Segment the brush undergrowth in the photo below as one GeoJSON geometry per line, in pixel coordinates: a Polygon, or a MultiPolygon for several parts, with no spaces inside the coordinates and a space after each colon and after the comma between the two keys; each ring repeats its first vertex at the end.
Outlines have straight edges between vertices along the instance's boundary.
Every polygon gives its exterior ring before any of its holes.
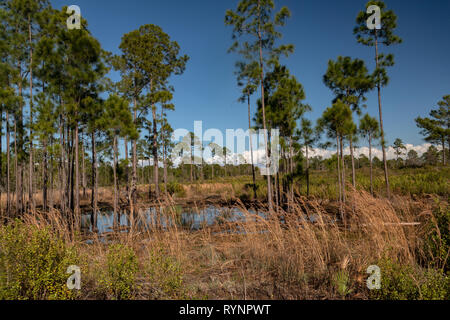
{"type": "MultiPolygon", "coordinates": [[[[128,233],[112,234],[107,240],[90,236],[90,243],[73,233],[59,214],[26,216],[25,222],[15,221],[6,226],[0,226],[0,299],[256,299],[449,299],[448,259],[449,247],[449,204],[437,201],[433,204],[396,196],[390,201],[373,197],[365,192],[350,191],[343,215],[327,211],[327,205],[320,201],[298,198],[285,209],[279,208],[264,218],[241,207],[245,219],[232,222],[223,222],[213,227],[193,232],[173,225],[163,228],[131,229],[128,233]],[[79,265],[82,270],[82,288],[80,292],[67,290],[66,283],[68,276],[65,272],[69,265],[79,265]],[[366,289],[367,269],[371,265],[379,265],[382,273],[382,289],[374,291],[366,289]],[[420,226],[410,225],[414,222],[421,222],[420,226]]],[[[173,205],[166,214],[177,215],[173,205]]]]}

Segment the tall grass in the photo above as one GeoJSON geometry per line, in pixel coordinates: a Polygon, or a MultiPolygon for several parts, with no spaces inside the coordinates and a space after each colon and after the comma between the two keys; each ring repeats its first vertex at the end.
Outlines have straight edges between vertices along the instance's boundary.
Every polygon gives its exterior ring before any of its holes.
{"type": "MultiPolygon", "coordinates": [[[[193,233],[174,224],[162,228],[158,223],[143,227],[146,216],[143,209],[132,220],[133,227],[127,232],[113,232],[105,240],[96,235],[75,234],[58,212],[26,216],[24,224],[35,230],[49,230],[52,241],[61,241],[76,253],[75,262],[60,260],[67,264],[79,264],[83,275],[82,289],[75,298],[90,299],[306,299],[431,298],[446,296],[448,287],[436,285],[436,281],[445,284],[448,278],[445,274],[447,263],[445,255],[433,258],[429,253],[431,249],[438,253],[448,251],[448,247],[429,248],[425,244],[430,238],[430,222],[439,221],[441,233],[433,233],[433,241],[441,243],[448,237],[448,220],[439,218],[442,212],[448,213],[448,205],[444,204],[440,213],[435,211],[430,203],[397,196],[391,201],[374,197],[363,191],[351,191],[343,219],[329,210],[324,202],[299,198],[289,204],[289,210],[278,209],[264,218],[241,207],[246,219],[235,222],[225,222],[193,233]],[[366,288],[367,267],[378,264],[386,267],[385,291],[380,291],[376,297],[366,288]],[[408,284],[409,294],[393,292],[397,280],[408,284]],[[405,279],[416,278],[422,275],[426,286],[405,279]],[[395,274],[396,266],[408,266],[408,270],[395,274]],[[440,263],[433,265],[432,259],[440,263]],[[434,266],[434,272],[427,271],[434,266]]],[[[20,250],[2,245],[0,253],[0,283],[10,276],[9,271],[2,267],[9,261],[4,250],[20,250]]],[[[170,202],[162,204],[168,207],[163,213],[176,221],[180,211],[170,202]]],[[[18,298],[52,298],[48,296],[26,296],[18,298]]],[[[32,245],[24,240],[23,247],[32,245]]],[[[18,222],[10,222],[13,227],[18,222]]]]}

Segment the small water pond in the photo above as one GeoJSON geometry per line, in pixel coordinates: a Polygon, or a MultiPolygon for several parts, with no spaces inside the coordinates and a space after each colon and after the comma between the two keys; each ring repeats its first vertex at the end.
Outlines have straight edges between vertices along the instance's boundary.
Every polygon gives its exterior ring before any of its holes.
{"type": "MultiPolygon", "coordinates": [[[[139,214],[140,218],[140,227],[158,227],[164,229],[175,226],[194,231],[200,230],[204,228],[229,222],[245,221],[246,217],[242,210],[236,208],[232,208],[212,206],[201,208],[185,208],[176,206],[169,209],[165,208],[149,208],[139,214]]],[[[98,214],[97,223],[97,229],[99,234],[108,233],[113,231],[114,214],[111,210],[106,211],[102,211],[98,214]]],[[[87,231],[92,232],[91,217],[89,213],[82,216],[82,228],[87,231]]],[[[130,220],[128,215],[124,214],[120,214],[120,226],[126,233],[126,227],[130,227],[130,220]]],[[[261,212],[256,212],[249,209],[250,214],[259,216],[265,219],[265,214],[261,212]]]]}
{"type": "MultiPolygon", "coordinates": [[[[137,224],[138,228],[152,228],[157,227],[166,230],[170,227],[176,226],[186,230],[197,231],[207,227],[224,224],[224,223],[245,222],[249,219],[266,218],[266,213],[248,210],[248,213],[239,208],[235,208],[215,206],[209,206],[201,208],[187,208],[179,206],[175,206],[170,208],[158,208],[152,207],[140,212],[140,218],[137,224]]],[[[97,220],[97,229],[99,235],[110,233],[114,231],[113,228],[114,215],[111,209],[99,212],[97,220]]],[[[119,214],[121,232],[126,232],[130,226],[130,220],[128,214],[119,214]]],[[[89,213],[82,216],[82,229],[90,233],[92,232],[91,217],[89,213]]],[[[312,222],[317,221],[317,216],[308,217],[305,215],[301,220],[312,222]]]]}

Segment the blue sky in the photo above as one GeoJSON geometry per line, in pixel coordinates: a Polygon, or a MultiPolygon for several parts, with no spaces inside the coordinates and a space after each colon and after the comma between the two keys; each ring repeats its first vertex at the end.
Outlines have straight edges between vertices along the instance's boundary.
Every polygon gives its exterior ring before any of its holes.
{"type": "MultiPolygon", "coordinates": [[[[138,28],[144,24],[157,24],[179,44],[183,53],[189,55],[190,59],[185,73],[173,79],[172,83],[175,87],[174,103],[177,109],[168,116],[173,128],[193,129],[194,120],[202,120],[204,129],[215,128],[222,130],[248,127],[246,106],[237,102],[239,94],[234,73],[234,64],[238,57],[226,52],[231,44],[231,28],[224,25],[225,9],[236,9],[238,0],[193,0],[189,1],[169,0],[160,1],[148,0],[75,0],[70,3],[65,0],[52,0],[52,5],[59,9],[66,5],[77,4],[81,9],[82,16],[88,20],[90,30],[101,43],[104,49],[117,54],[122,35],[138,28]]],[[[398,137],[410,144],[418,145],[424,143],[413,120],[419,116],[426,116],[443,96],[450,93],[450,17],[450,1],[388,0],[386,5],[399,16],[397,33],[405,41],[400,45],[382,49],[382,51],[395,54],[396,65],[388,71],[392,81],[382,92],[385,128],[388,142],[392,143],[398,137]]],[[[357,13],[365,7],[366,0],[326,1],[298,0],[277,0],[277,6],[286,5],[292,12],[292,17],[282,31],[284,35],[282,42],[295,44],[295,53],[283,62],[305,87],[307,101],[314,109],[307,117],[315,121],[330,104],[333,97],[331,91],[321,82],[329,59],[335,59],[340,55],[364,59],[371,71],[374,66],[374,52],[372,48],[357,44],[352,32],[357,13]]],[[[379,117],[376,95],[374,91],[368,95],[368,112],[373,116],[379,117]]]]}

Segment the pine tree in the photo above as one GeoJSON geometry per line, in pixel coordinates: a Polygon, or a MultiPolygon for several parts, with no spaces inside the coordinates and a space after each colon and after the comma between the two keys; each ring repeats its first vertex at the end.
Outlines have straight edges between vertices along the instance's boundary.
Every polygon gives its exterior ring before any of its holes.
{"type": "Polygon", "coordinates": [[[419,165],[420,161],[418,153],[414,150],[413,149],[409,151],[407,155],[407,165],[411,167],[414,167],[419,165]]]}
{"type": "Polygon", "coordinates": [[[221,157],[223,153],[223,148],[221,147],[217,144],[213,142],[212,142],[208,144],[209,149],[210,148],[212,155],[212,161],[211,165],[212,169],[212,179],[214,179],[214,173],[215,159],[217,156],[221,157]]]}
{"type": "MultiPolygon", "coordinates": [[[[122,74],[122,82],[128,93],[132,98],[134,102],[134,111],[133,118],[136,125],[139,123],[138,112],[146,114],[151,109],[153,124],[153,145],[154,175],[156,190],[156,197],[159,197],[158,145],[157,134],[157,103],[166,102],[167,92],[171,90],[167,85],[168,78],[173,74],[179,75],[183,73],[188,59],[187,55],[179,56],[180,49],[178,43],[170,40],[170,38],[160,27],[153,25],[145,25],[136,30],[131,32],[123,36],[120,48],[122,51],[122,56],[116,59],[115,66],[122,74]],[[147,90],[146,104],[137,105],[143,90],[147,90]]],[[[133,208],[136,204],[137,160],[136,140],[133,140],[133,163],[132,188],[133,208]]]]}
{"type": "MultiPolygon", "coordinates": [[[[329,60],[327,72],[324,76],[324,84],[332,90],[336,97],[334,101],[340,100],[350,106],[357,115],[361,115],[361,103],[365,101],[367,92],[372,89],[373,85],[372,77],[369,75],[366,67],[364,61],[357,59],[352,60],[350,57],[340,57],[335,61],[329,60]]],[[[348,131],[348,139],[350,146],[352,165],[352,177],[353,187],[356,187],[356,176],[354,160],[353,142],[356,134],[356,126],[352,126],[348,131]]]]}
{"type": "Polygon", "coordinates": [[[305,147],[306,167],[306,172],[307,192],[307,196],[310,197],[310,162],[309,151],[318,140],[318,137],[312,126],[312,122],[308,119],[302,118],[300,122],[300,127],[297,131],[296,135],[297,134],[302,142],[300,143],[305,147]]]}
{"type": "Polygon", "coordinates": [[[370,173],[370,186],[371,194],[374,195],[373,184],[373,165],[372,150],[373,140],[380,138],[379,126],[378,121],[374,118],[373,118],[367,113],[360,121],[359,129],[359,133],[363,138],[367,138],[369,142],[369,151],[370,173]]]}
{"type": "Polygon", "coordinates": [[[118,160],[119,156],[118,151],[118,137],[129,137],[133,139],[137,139],[138,135],[133,123],[131,114],[128,103],[125,99],[113,94],[103,103],[104,109],[105,110],[102,118],[99,123],[100,127],[104,128],[113,142],[113,165],[114,187],[114,198],[113,202],[114,214],[114,224],[116,227],[120,226],[120,219],[117,213],[120,195],[120,189],[118,184],[117,173],[118,160]]]}
{"type": "MultiPolygon", "coordinates": [[[[274,129],[280,130],[281,140],[285,143],[281,143],[281,151],[283,155],[289,154],[291,164],[285,168],[285,174],[292,176],[294,168],[293,149],[295,128],[297,127],[297,122],[306,112],[311,110],[311,106],[301,103],[306,97],[302,84],[298,82],[296,78],[292,76],[286,66],[282,66],[277,63],[272,71],[267,73],[264,84],[266,95],[266,113],[267,127],[269,130],[274,129]]],[[[262,113],[262,104],[260,100],[258,102],[258,110],[255,121],[260,128],[262,127],[263,118],[262,113]]],[[[277,171],[276,182],[274,188],[276,192],[276,196],[280,199],[283,192],[279,186],[279,175],[277,171]]],[[[286,182],[290,185],[291,197],[293,194],[293,181],[289,177],[286,182]]],[[[272,146],[271,138],[268,145],[272,146]]]]}
{"type": "Polygon", "coordinates": [[[447,163],[446,154],[446,142],[450,148],[450,95],[444,96],[442,101],[438,102],[438,109],[430,111],[430,118],[417,118],[416,121],[417,126],[422,129],[421,134],[425,136],[425,141],[435,144],[441,144],[442,148],[442,162],[445,167],[447,163]]]}
{"type": "Polygon", "coordinates": [[[251,158],[251,164],[253,184],[253,188],[254,198],[257,199],[257,194],[256,177],[254,161],[253,152],[253,132],[251,124],[251,105],[250,101],[253,94],[257,91],[259,79],[259,66],[258,62],[254,61],[249,63],[241,62],[237,62],[236,65],[238,71],[236,73],[238,77],[238,85],[243,88],[242,91],[242,95],[239,100],[241,103],[247,102],[248,110],[249,137],[250,152],[251,158]]]}
{"type": "Polygon", "coordinates": [[[2,27],[3,31],[6,35],[8,46],[8,63],[12,76],[10,85],[17,89],[16,95],[18,104],[15,109],[13,114],[14,130],[14,138],[15,184],[15,198],[16,202],[15,207],[17,214],[23,214],[24,210],[24,174],[26,155],[24,147],[26,140],[23,112],[23,108],[25,103],[24,90],[27,84],[26,81],[28,74],[26,63],[30,61],[28,56],[29,52],[27,45],[29,40],[28,37],[28,22],[26,18],[23,14],[26,6],[26,2],[17,0],[18,1],[1,1],[0,6],[3,10],[4,14],[2,18],[2,27]]]}
{"type": "MultiPolygon", "coordinates": [[[[265,131],[267,128],[265,104],[264,71],[267,66],[276,63],[281,55],[288,55],[294,51],[293,45],[282,45],[276,48],[275,43],[282,35],[276,29],[285,25],[287,19],[291,14],[287,7],[282,7],[278,13],[273,13],[275,6],[274,0],[241,0],[238,5],[236,11],[231,10],[227,10],[225,18],[225,24],[233,27],[233,39],[235,41],[230,49],[246,56],[251,55],[253,61],[259,61],[260,82],[262,111],[262,123],[265,131]],[[250,38],[250,41],[245,41],[239,44],[237,38],[250,38]]],[[[273,199],[271,181],[270,175],[267,175],[268,195],[268,200],[269,210],[273,210],[273,199]]],[[[269,138],[266,130],[264,137],[265,140],[266,165],[269,165],[269,138]]]]}
{"type": "Polygon", "coordinates": [[[349,130],[353,125],[352,112],[348,104],[344,103],[340,99],[335,102],[331,108],[327,108],[318,122],[317,130],[321,132],[325,129],[328,139],[336,139],[336,143],[338,150],[338,172],[340,196],[340,200],[341,202],[346,200],[345,189],[345,167],[343,153],[343,143],[344,137],[348,134],[349,130]]]}
{"type": "Polygon", "coordinates": [[[164,182],[166,197],[168,196],[168,170],[170,157],[169,156],[173,150],[174,144],[171,139],[173,133],[173,129],[170,125],[165,114],[162,114],[161,123],[160,145],[162,146],[161,155],[162,155],[164,170],[164,182]]]}
{"type": "Polygon", "coordinates": [[[392,10],[386,10],[386,4],[382,1],[369,1],[366,6],[366,10],[359,13],[356,20],[357,25],[354,30],[358,43],[362,44],[366,46],[375,47],[375,56],[376,68],[374,72],[374,83],[377,87],[380,123],[380,129],[381,143],[383,154],[383,158],[387,195],[390,199],[390,189],[388,168],[387,163],[385,134],[384,130],[381,97],[381,88],[387,85],[389,81],[386,68],[394,65],[394,56],[391,54],[385,55],[379,53],[379,45],[389,46],[402,43],[402,39],[393,33],[397,27],[397,17],[392,10]],[[381,10],[381,29],[370,30],[366,24],[369,17],[367,13],[367,8],[372,5],[377,5],[381,10]]]}
{"type": "Polygon", "coordinates": [[[396,158],[398,166],[399,159],[400,155],[401,157],[407,149],[402,140],[403,139],[398,138],[394,141],[393,148],[394,148],[397,159],[396,158]]]}

